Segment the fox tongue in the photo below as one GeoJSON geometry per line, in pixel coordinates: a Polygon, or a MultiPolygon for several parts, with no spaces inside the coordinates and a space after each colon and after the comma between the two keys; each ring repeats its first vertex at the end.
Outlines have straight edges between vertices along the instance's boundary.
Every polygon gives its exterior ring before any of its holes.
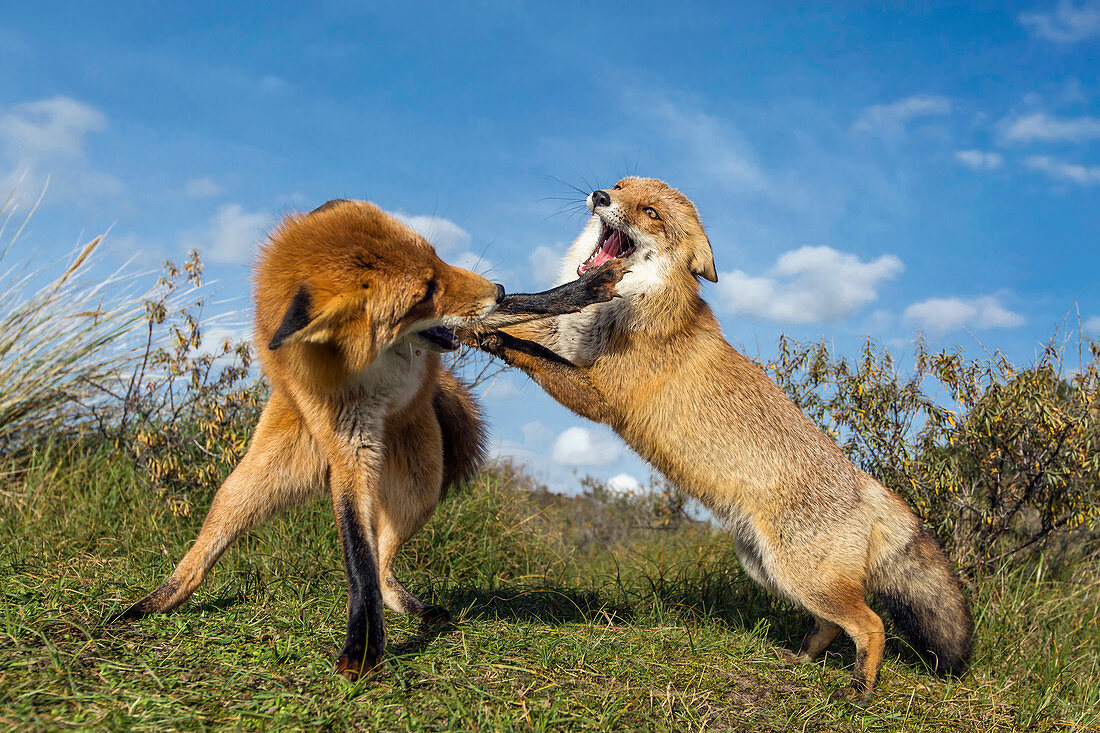
{"type": "Polygon", "coordinates": [[[622,234],[617,230],[612,230],[611,234],[604,240],[599,248],[583,263],[579,269],[579,274],[600,266],[618,256],[622,247],[622,234]]]}

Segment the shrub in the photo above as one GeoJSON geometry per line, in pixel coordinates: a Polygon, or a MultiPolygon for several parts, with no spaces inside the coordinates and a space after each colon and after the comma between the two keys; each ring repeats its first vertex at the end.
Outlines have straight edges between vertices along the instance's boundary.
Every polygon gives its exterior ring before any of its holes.
{"type": "Polygon", "coordinates": [[[977,360],[966,358],[960,350],[931,352],[922,339],[917,341],[914,372],[906,379],[898,374],[891,355],[868,338],[857,361],[834,357],[823,343],[799,344],[781,336],[777,358],[765,368],[801,408],[835,439],[858,466],[902,495],[934,529],[965,568],[991,570],[1040,550],[1092,551],[1096,545],[1093,533],[1100,518],[1100,401],[1100,346],[1083,339],[1081,365],[1070,374],[1063,367],[1063,352],[1050,344],[1034,364],[1018,370],[999,352],[977,360]]]}
{"type": "Polygon", "coordinates": [[[200,322],[204,305],[201,259],[193,250],[181,269],[171,262],[164,263],[164,272],[153,291],[144,300],[144,345],[130,372],[99,385],[102,392],[115,398],[91,408],[101,435],[130,456],[179,513],[189,513],[192,503],[186,496],[197,489],[215,489],[244,454],[267,393],[266,385],[254,375],[248,343],[226,339],[212,346],[204,343],[200,322]]]}

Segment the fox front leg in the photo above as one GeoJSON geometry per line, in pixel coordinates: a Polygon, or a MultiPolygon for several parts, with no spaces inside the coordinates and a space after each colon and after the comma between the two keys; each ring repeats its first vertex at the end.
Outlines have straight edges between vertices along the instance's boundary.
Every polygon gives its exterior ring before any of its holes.
{"type": "Polygon", "coordinates": [[[610,419],[607,403],[597,388],[593,385],[583,369],[578,367],[541,344],[521,339],[501,331],[494,331],[485,334],[467,335],[463,334],[460,338],[472,339],[478,348],[525,372],[549,394],[560,403],[580,415],[596,422],[605,423],[610,419]]]}
{"type": "Polygon", "coordinates": [[[381,663],[384,649],[385,634],[382,610],[383,606],[375,545],[371,523],[372,502],[362,494],[362,486],[354,466],[334,466],[331,473],[333,501],[345,563],[348,585],[348,617],[345,641],[337,661],[336,672],[353,681],[371,671],[381,663]]]}
{"type": "Polygon", "coordinates": [[[385,633],[377,541],[374,528],[379,507],[379,489],[385,455],[382,443],[383,431],[377,406],[353,401],[338,413],[335,433],[328,442],[330,486],[347,575],[348,589],[348,617],[345,641],[337,661],[336,672],[354,682],[380,665],[384,653],[385,633]]]}
{"type": "Polygon", "coordinates": [[[518,293],[506,295],[500,302],[496,310],[483,321],[480,327],[486,330],[502,328],[538,319],[578,312],[591,305],[609,301],[618,296],[616,286],[627,272],[625,265],[621,260],[614,260],[587,272],[576,280],[539,293],[518,293]]]}

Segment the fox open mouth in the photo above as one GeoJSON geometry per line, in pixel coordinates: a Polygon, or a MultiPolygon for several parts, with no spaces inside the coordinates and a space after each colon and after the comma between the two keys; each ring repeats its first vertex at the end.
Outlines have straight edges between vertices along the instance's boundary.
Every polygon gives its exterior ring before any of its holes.
{"type": "Polygon", "coordinates": [[[624,258],[635,252],[636,244],[622,231],[609,227],[606,223],[602,223],[600,236],[596,248],[592,253],[577,269],[578,275],[582,275],[586,272],[616,258],[624,258]]]}
{"type": "Polygon", "coordinates": [[[418,336],[436,348],[441,351],[452,351],[458,348],[460,344],[451,329],[441,326],[438,326],[419,331],[418,336]]]}

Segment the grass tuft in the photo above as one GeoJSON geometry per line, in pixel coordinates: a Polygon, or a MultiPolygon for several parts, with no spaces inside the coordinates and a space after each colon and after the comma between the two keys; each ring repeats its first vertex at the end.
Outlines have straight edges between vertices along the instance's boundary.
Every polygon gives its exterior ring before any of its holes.
{"type": "Polygon", "coordinates": [[[56,275],[56,264],[37,267],[29,257],[12,262],[9,255],[26,222],[16,228],[6,243],[2,241],[15,213],[11,197],[0,208],[0,350],[0,452],[11,453],[46,435],[59,435],[76,429],[85,410],[82,404],[98,396],[94,385],[112,379],[130,366],[134,353],[119,344],[143,318],[142,300],[123,293],[132,280],[118,273],[99,278],[91,272],[95,253],[103,238],[97,237],[74,251],[56,275]]]}

